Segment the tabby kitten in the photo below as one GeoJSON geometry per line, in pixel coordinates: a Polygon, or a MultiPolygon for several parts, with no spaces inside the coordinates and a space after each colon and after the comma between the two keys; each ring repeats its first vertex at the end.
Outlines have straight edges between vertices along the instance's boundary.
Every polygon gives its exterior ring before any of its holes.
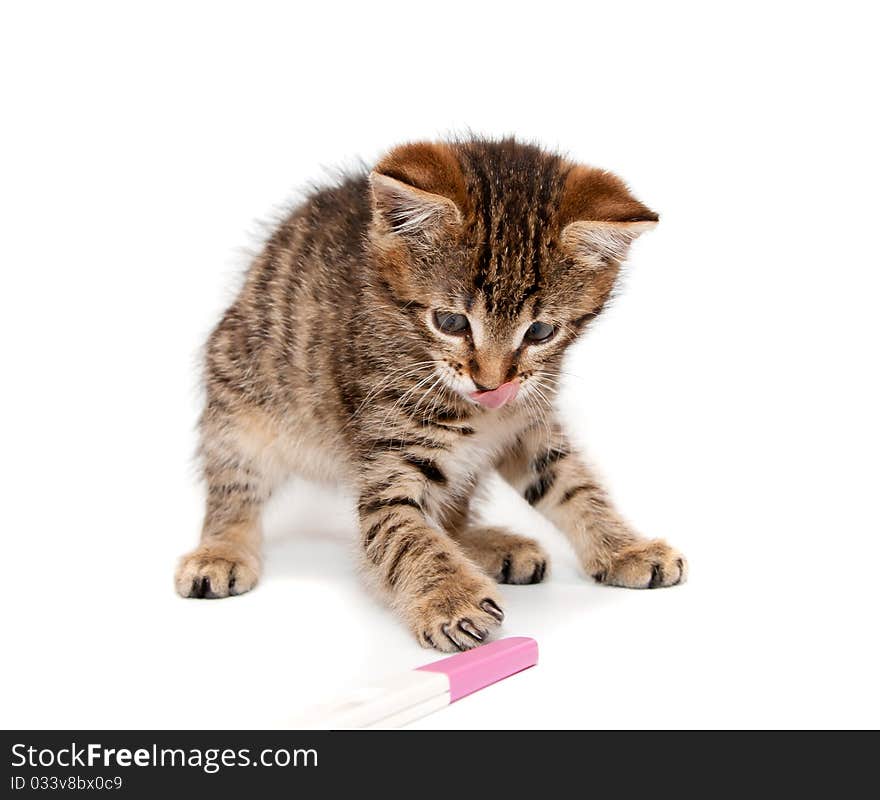
{"type": "Polygon", "coordinates": [[[422,644],[447,651],[468,649],[484,642],[505,616],[496,583],[535,584],[547,577],[548,556],[537,542],[501,528],[474,524],[469,507],[477,482],[494,468],[568,536],[586,572],[601,583],[636,588],[672,587],[687,577],[685,558],[663,541],[641,539],[618,515],[600,484],[573,447],[553,409],[563,353],[604,308],[630,243],[659,217],[633,197],[619,178],[515,141],[469,141],[415,144],[394,148],[369,175],[356,175],[311,195],[279,227],[251,267],[242,290],[208,340],[205,359],[206,406],[200,421],[200,450],[207,487],[207,507],[200,545],[179,563],[176,590],[186,597],[218,598],[250,591],[260,575],[260,512],[275,488],[291,474],[345,482],[357,492],[361,548],[368,573],[422,644]]]}

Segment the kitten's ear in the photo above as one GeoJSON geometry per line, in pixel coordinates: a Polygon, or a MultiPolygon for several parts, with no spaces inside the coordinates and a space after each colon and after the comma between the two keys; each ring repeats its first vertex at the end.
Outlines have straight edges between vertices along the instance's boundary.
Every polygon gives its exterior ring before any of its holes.
{"type": "Polygon", "coordinates": [[[445,226],[460,222],[460,212],[452,201],[440,195],[421,190],[409,184],[375,171],[370,174],[370,181],[374,203],[374,219],[386,232],[401,235],[423,234],[430,235],[441,231],[445,226]]]}
{"type": "Polygon", "coordinates": [[[588,259],[595,256],[620,262],[626,259],[630,245],[640,234],[656,227],[657,221],[624,221],[620,222],[602,221],[577,221],[565,226],[562,236],[563,246],[570,248],[576,256],[581,256],[588,259]]]}
{"type": "Polygon", "coordinates": [[[567,176],[560,207],[563,246],[571,250],[576,257],[595,262],[596,258],[623,261],[632,242],[641,234],[655,227],[659,219],[658,215],[632,196],[624,183],[612,173],[578,165],[573,167],[567,176]]]}
{"type": "Polygon", "coordinates": [[[457,160],[448,145],[426,143],[416,143],[395,148],[379,163],[370,175],[374,212],[374,223],[381,232],[405,236],[418,236],[434,238],[462,222],[462,206],[465,196],[464,180],[457,160]]]}

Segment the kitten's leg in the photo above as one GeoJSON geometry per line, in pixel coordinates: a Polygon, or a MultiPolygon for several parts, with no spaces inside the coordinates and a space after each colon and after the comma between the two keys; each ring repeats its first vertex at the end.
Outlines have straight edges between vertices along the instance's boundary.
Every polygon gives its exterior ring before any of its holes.
{"type": "Polygon", "coordinates": [[[541,582],[548,573],[549,558],[541,545],[532,539],[515,534],[502,527],[480,525],[472,522],[470,511],[470,498],[465,498],[443,521],[444,527],[463,549],[465,554],[497,582],[509,584],[533,584],[541,582]]]}
{"type": "Polygon", "coordinates": [[[655,588],[676,585],[687,578],[687,562],[681,554],[662,540],[647,540],[636,534],[617,512],[593,472],[572,449],[568,439],[558,425],[554,425],[549,436],[545,428],[532,429],[521,437],[516,447],[498,463],[499,472],[534,506],[565,532],[572,543],[585,570],[599,582],[632,588],[655,588]]]}
{"type": "Polygon", "coordinates": [[[389,596],[393,606],[403,617],[422,645],[449,652],[472,648],[487,640],[490,633],[504,618],[495,584],[472,563],[453,540],[430,521],[424,509],[429,505],[429,492],[442,492],[440,472],[433,462],[400,452],[374,455],[364,467],[358,507],[362,542],[369,572],[377,585],[389,596]]]}
{"type": "Polygon", "coordinates": [[[204,474],[207,486],[206,512],[199,546],[180,560],[175,577],[176,592],[185,597],[206,598],[220,598],[245,593],[256,585],[261,571],[260,547],[261,539],[260,515],[262,507],[279,481],[277,466],[259,452],[265,449],[264,442],[254,441],[253,431],[232,421],[225,421],[223,426],[214,431],[203,431],[204,474]]]}

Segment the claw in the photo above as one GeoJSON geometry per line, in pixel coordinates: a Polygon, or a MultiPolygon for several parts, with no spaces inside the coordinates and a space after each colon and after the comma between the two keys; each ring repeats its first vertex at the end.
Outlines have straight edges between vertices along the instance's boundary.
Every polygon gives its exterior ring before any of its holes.
{"type": "Polygon", "coordinates": [[[530,584],[535,584],[539,583],[543,580],[546,567],[546,562],[540,562],[535,568],[533,573],[530,579],[530,584]]]}
{"type": "Polygon", "coordinates": [[[466,649],[460,645],[455,639],[450,636],[448,630],[449,626],[446,625],[441,626],[441,631],[452,644],[460,651],[464,651],[466,649]]]}
{"type": "Polygon", "coordinates": [[[481,602],[480,607],[500,622],[504,619],[504,612],[495,602],[488,598],[481,602]]]}
{"type": "Polygon", "coordinates": [[[190,592],[190,597],[203,599],[210,596],[211,592],[211,584],[209,579],[206,575],[201,578],[194,578],[190,592]]]}
{"type": "Polygon", "coordinates": [[[459,622],[458,627],[462,632],[470,636],[481,643],[484,638],[484,634],[468,619],[464,619],[459,622]]]}

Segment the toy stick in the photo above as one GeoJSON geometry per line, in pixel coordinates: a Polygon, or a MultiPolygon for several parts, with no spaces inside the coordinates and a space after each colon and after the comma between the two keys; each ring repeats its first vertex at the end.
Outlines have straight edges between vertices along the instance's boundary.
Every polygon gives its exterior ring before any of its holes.
{"type": "Polygon", "coordinates": [[[412,671],[376,682],[369,686],[357,690],[322,708],[301,727],[328,729],[377,728],[396,728],[420,718],[487,686],[535,665],[539,656],[536,640],[526,637],[508,637],[426,665],[412,671]]]}

